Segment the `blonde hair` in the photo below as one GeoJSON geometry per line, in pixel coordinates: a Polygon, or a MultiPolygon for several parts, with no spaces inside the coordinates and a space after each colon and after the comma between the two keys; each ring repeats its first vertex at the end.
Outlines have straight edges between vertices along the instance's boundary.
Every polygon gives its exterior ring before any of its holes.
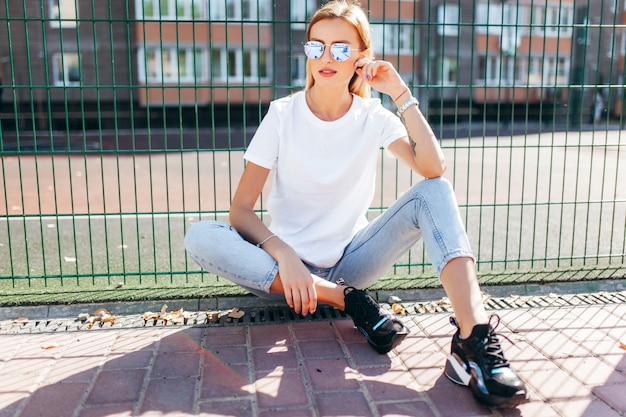
{"type": "MultiPolygon", "coordinates": [[[[372,44],[372,40],[369,22],[365,13],[358,1],[336,0],[331,0],[315,12],[308,24],[306,34],[307,40],[310,39],[310,32],[313,25],[318,22],[324,19],[341,19],[355,27],[359,35],[361,42],[360,47],[365,50],[369,58],[373,59],[372,44]]],[[[349,84],[349,91],[364,98],[371,98],[371,88],[365,81],[355,73],[352,78],[349,84]]],[[[314,84],[314,79],[311,72],[309,60],[307,58],[306,71],[306,89],[311,88],[314,84]]]]}

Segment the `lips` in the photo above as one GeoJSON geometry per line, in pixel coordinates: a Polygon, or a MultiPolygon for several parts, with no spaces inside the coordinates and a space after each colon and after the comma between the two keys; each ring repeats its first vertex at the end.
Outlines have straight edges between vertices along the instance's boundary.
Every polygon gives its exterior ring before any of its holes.
{"type": "Polygon", "coordinates": [[[329,68],[323,68],[318,71],[318,73],[322,76],[331,76],[337,73],[337,71],[333,69],[329,68]]]}

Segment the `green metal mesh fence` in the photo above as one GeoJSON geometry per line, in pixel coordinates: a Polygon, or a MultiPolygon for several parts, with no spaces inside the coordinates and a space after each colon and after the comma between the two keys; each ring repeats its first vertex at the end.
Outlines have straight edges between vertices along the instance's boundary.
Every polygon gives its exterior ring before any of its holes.
{"type": "MultiPolygon", "coordinates": [[[[302,49],[306,19],[320,2],[307,0],[4,0],[0,1],[0,283],[12,287],[59,284],[198,282],[208,279],[186,256],[182,244],[187,225],[201,218],[224,218],[243,165],[242,153],[271,100],[302,88],[305,61],[302,49]]],[[[441,140],[449,165],[446,175],[453,183],[481,273],[492,274],[492,282],[515,272],[577,274],[578,278],[624,275],[626,237],[626,183],[624,121],[626,18],[624,1],[579,0],[427,1],[372,0],[361,2],[371,16],[376,58],[391,61],[407,81],[441,140]]],[[[373,218],[418,178],[381,152],[379,181],[370,214],[373,218]]],[[[391,275],[406,278],[415,286],[435,275],[420,245],[398,262],[391,275]]],[[[264,216],[263,200],[258,204],[259,215],[264,216]]],[[[381,97],[391,109],[390,99],[381,97]]]]}

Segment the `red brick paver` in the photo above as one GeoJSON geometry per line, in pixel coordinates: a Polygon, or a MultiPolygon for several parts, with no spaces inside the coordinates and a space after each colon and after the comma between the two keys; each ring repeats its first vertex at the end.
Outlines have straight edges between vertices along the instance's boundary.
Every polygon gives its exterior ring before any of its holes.
{"type": "Polygon", "coordinates": [[[599,306],[502,310],[499,330],[515,344],[502,340],[508,358],[528,385],[531,401],[511,410],[493,410],[475,403],[468,389],[454,385],[443,374],[443,367],[453,329],[448,323],[449,314],[427,314],[404,317],[413,333],[393,352],[385,356],[373,352],[348,320],[298,322],[247,326],[110,329],[55,333],[0,335],[0,417],[67,416],[258,416],[412,416],[439,417],[456,416],[626,417],[626,351],[620,347],[620,340],[626,341],[626,305],[609,304],[599,306]]]}

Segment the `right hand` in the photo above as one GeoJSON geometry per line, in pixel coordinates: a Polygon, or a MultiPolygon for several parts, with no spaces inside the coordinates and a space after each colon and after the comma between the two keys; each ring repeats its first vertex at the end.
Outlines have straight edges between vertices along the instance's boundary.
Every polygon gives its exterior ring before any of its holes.
{"type": "Polygon", "coordinates": [[[298,314],[305,316],[309,313],[313,314],[316,310],[317,304],[317,294],[314,284],[314,280],[310,272],[296,254],[293,252],[278,260],[279,273],[276,279],[280,280],[287,304],[298,314]]]}

